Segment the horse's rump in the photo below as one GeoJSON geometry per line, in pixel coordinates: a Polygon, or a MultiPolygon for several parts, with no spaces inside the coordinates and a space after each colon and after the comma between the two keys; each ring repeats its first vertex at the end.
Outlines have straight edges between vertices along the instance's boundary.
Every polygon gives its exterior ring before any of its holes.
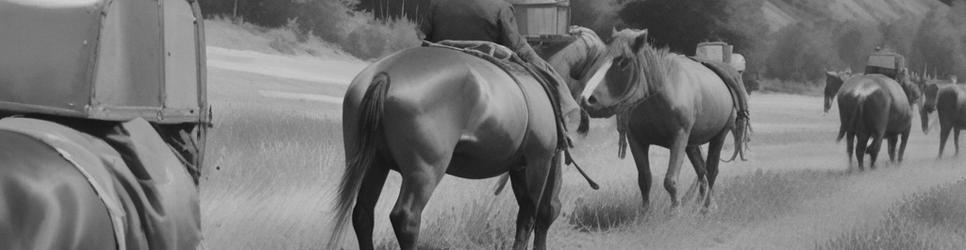
{"type": "Polygon", "coordinates": [[[747,149],[752,129],[750,122],[747,99],[747,92],[744,88],[743,80],[740,73],[729,64],[718,61],[708,60],[695,57],[690,57],[708,68],[718,76],[726,85],[732,98],[733,106],[737,113],[734,130],[735,150],[732,156],[729,160],[725,160],[726,163],[732,161],[740,154],[744,161],[743,150],[747,149]]]}
{"type": "Polygon", "coordinates": [[[911,126],[911,108],[904,90],[898,83],[884,76],[877,75],[864,75],[853,77],[847,81],[837,95],[839,107],[841,126],[838,141],[847,133],[875,133],[880,130],[888,132],[898,132],[911,126]]]}
{"type": "Polygon", "coordinates": [[[550,102],[556,121],[558,133],[558,149],[564,150],[569,147],[565,132],[566,130],[562,115],[560,114],[559,105],[560,100],[556,94],[558,85],[552,82],[556,77],[552,76],[551,69],[541,69],[532,64],[525,62],[508,48],[502,45],[496,43],[485,41],[455,41],[447,40],[436,43],[425,42],[424,46],[444,48],[463,52],[483,59],[495,65],[509,75],[519,86],[524,93],[525,99],[530,99],[533,94],[526,91],[527,79],[531,79],[539,85],[550,102]]]}
{"type": "MultiPolygon", "coordinates": [[[[200,215],[196,186],[184,166],[148,123],[141,119],[123,123],[91,121],[99,126],[85,128],[79,127],[69,127],[50,121],[26,118],[8,118],[0,120],[0,130],[10,133],[28,137],[48,146],[81,175],[97,195],[98,202],[103,204],[110,219],[111,231],[103,232],[93,228],[87,230],[110,235],[121,248],[140,249],[192,249],[198,246],[201,238],[200,229],[200,215]],[[104,124],[114,124],[114,127],[99,127],[104,124]],[[78,130],[91,129],[84,132],[78,130]]],[[[31,235],[35,237],[67,237],[53,230],[46,235],[31,235]]],[[[44,177],[31,181],[44,182],[44,177]]],[[[13,157],[31,157],[31,154],[13,157]]],[[[6,195],[3,199],[16,199],[6,195]]],[[[56,219],[59,217],[49,217],[45,219],[56,219]]],[[[78,200],[84,197],[71,197],[78,200]]]]}

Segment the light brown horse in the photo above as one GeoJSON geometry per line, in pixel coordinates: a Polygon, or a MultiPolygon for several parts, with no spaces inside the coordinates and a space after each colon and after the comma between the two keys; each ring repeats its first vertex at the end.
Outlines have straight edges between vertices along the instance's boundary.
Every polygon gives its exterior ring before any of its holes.
{"type": "MultiPolygon", "coordinates": [[[[584,108],[593,117],[598,118],[618,115],[619,127],[627,128],[627,139],[638,170],[638,182],[645,208],[649,207],[649,194],[651,183],[651,173],[648,154],[650,145],[657,145],[671,150],[664,186],[671,198],[671,211],[676,213],[679,202],[677,195],[678,177],[685,155],[690,159],[697,173],[705,212],[715,207],[711,192],[717,176],[720,156],[726,135],[734,128],[737,116],[736,107],[729,89],[721,78],[709,68],[687,57],[651,47],[646,41],[647,31],[625,29],[614,33],[613,41],[608,45],[608,58],[602,61],[582,92],[581,101],[584,108]],[[699,145],[709,144],[707,161],[704,160],[699,145]]],[[[743,147],[744,138],[736,138],[737,150],[743,147]]]]}
{"type": "MultiPolygon", "coordinates": [[[[863,169],[863,159],[865,154],[870,154],[870,167],[874,168],[881,145],[883,139],[888,139],[890,161],[896,161],[896,143],[901,139],[898,151],[898,161],[901,163],[910,132],[913,112],[912,105],[919,101],[920,93],[919,88],[904,78],[899,82],[880,74],[854,76],[844,81],[839,89],[835,91],[838,102],[840,121],[840,128],[837,140],[847,138],[847,153],[850,163],[854,151],[859,169],[863,169]]],[[[829,85],[826,89],[826,108],[829,104],[829,85]]]]}
{"type": "Polygon", "coordinates": [[[924,102],[920,109],[920,113],[922,124],[922,129],[927,134],[929,130],[929,121],[928,114],[934,111],[937,112],[940,128],[940,144],[938,157],[941,157],[947,140],[951,131],[953,134],[953,142],[957,156],[959,149],[959,138],[960,130],[966,129],[966,85],[960,84],[948,84],[924,83],[924,102]]]}
{"type": "MultiPolygon", "coordinates": [[[[339,188],[335,228],[329,249],[339,244],[343,227],[351,217],[360,249],[372,249],[373,211],[389,170],[398,171],[402,177],[402,186],[397,200],[390,214],[390,219],[401,249],[416,249],[422,211],[440,180],[446,174],[472,179],[490,178],[509,172],[514,193],[519,206],[514,249],[526,248],[535,225],[534,249],[546,248],[547,231],[559,212],[560,204],[557,198],[561,183],[558,145],[554,113],[546,93],[531,75],[519,73],[510,74],[487,60],[463,52],[437,47],[420,47],[400,51],[375,62],[358,74],[349,87],[343,103],[343,122],[346,159],[346,170],[339,188]],[[522,82],[518,86],[514,77],[522,82]]],[[[565,56],[566,68],[556,69],[579,79],[591,64],[583,62],[597,57],[604,51],[593,49],[604,45],[596,35],[576,32],[579,37],[550,60],[565,56]]],[[[569,86],[577,90],[583,86],[569,86]]]]}

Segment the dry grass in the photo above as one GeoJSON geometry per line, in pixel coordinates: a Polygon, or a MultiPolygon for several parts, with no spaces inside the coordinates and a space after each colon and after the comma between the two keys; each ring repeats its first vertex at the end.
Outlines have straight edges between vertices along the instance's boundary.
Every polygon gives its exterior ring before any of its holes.
{"type": "Polygon", "coordinates": [[[966,198],[966,180],[957,183],[910,196],[891,209],[884,219],[870,227],[860,228],[818,245],[817,249],[962,249],[966,244],[966,198]]]}
{"type": "Polygon", "coordinates": [[[332,166],[341,166],[343,159],[341,140],[341,126],[307,115],[257,109],[251,106],[233,107],[216,103],[215,120],[216,127],[211,132],[201,188],[203,223],[207,244],[215,249],[269,249],[314,248],[326,242],[321,235],[326,235],[328,215],[318,208],[328,206],[331,187],[327,183],[335,183],[337,176],[326,170],[332,166]],[[312,239],[316,240],[291,242],[291,238],[312,239]],[[307,207],[316,208],[312,210],[299,210],[307,207]]]}
{"type": "Polygon", "coordinates": [[[583,232],[602,232],[620,228],[636,220],[644,218],[645,212],[642,206],[640,194],[637,188],[630,187],[617,190],[612,189],[597,195],[584,199],[578,199],[575,204],[576,209],[567,216],[568,221],[576,229],[583,232]]]}
{"type": "MultiPolygon", "coordinates": [[[[575,157],[602,186],[600,191],[590,190],[571,167],[564,167],[561,215],[551,228],[549,242],[552,249],[669,249],[715,248],[715,244],[731,242],[736,234],[772,221],[794,216],[808,204],[849,187],[849,182],[870,174],[845,173],[844,153],[833,143],[834,125],[826,137],[820,119],[831,120],[833,116],[819,118],[820,99],[812,98],[764,95],[756,98],[756,122],[762,123],[755,138],[753,161],[723,166],[716,191],[718,209],[707,215],[698,212],[700,205],[693,201],[686,203],[677,218],[667,215],[668,196],[660,185],[667,160],[666,149],[651,148],[655,185],[651,189],[651,211],[641,209],[635,169],[631,159],[619,160],[616,156],[616,136],[609,120],[595,120],[590,136],[579,140],[575,157]],[[795,161],[788,161],[789,151],[796,155],[795,161]],[[801,136],[789,137],[788,132],[798,132],[801,136]],[[826,165],[829,170],[812,170],[826,165]],[[798,128],[802,124],[808,125],[808,129],[798,128]],[[786,123],[796,126],[777,126],[786,123]]],[[[326,117],[326,110],[335,108],[315,103],[245,100],[259,105],[241,104],[234,101],[215,102],[216,127],[210,137],[209,156],[201,187],[203,222],[207,244],[211,249],[316,249],[327,243],[331,222],[332,193],[344,166],[339,117],[326,117]]],[[[420,247],[424,249],[505,249],[511,247],[514,236],[517,205],[509,190],[499,196],[492,196],[492,180],[466,180],[446,176],[423,213],[420,247]]],[[[907,215],[886,229],[863,228],[841,241],[862,241],[900,229],[909,231],[908,223],[931,230],[915,232],[918,240],[939,238],[926,247],[953,248],[966,243],[949,239],[951,235],[962,235],[963,220],[949,220],[955,216],[966,218],[962,213],[948,213],[965,204],[949,202],[965,195],[961,192],[942,196],[932,195],[934,202],[918,202],[902,214],[918,214],[923,218],[907,215]]],[[[382,249],[398,249],[388,221],[388,211],[398,195],[399,176],[393,172],[389,177],[376,211],[375,243],[382,249]]],[[[680,182],[685,190],[693,179],[689,164],[685,164],[680,182]]],[[[354,248],[355,237],[350,233],[341,244],[349,249],[354,248]]],[[[920,140],[911,145],[935,145],[932,141],[920,140]]],[[[849,247],[830,241],[827,248],[849,247]]]]}

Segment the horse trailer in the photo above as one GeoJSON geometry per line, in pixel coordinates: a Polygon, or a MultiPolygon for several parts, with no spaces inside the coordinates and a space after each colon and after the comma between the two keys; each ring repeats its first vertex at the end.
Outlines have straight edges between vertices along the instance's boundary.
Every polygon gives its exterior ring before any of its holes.
{"type": "Polygon", "coordinates": [[[536,40],[545,39],[549,37],[558,37],[566,35],[571,21],[570,5],[569,0],[510,0],[509,2],[513,5],[519,32],[530,40],[536,40]]]}

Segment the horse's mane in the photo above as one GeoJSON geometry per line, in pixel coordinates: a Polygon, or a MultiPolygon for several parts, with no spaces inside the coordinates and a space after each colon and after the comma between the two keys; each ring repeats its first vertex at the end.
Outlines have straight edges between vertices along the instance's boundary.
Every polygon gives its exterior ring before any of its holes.
{"type": "Polygon", "coordinates": [[[675,68],[671,62],[674,58],[682,55],[671,53],[667,47],[657,48],[653,46],[645,41],[637,41],[637,34],[630,30],[624,30],[615,33],[609,53],[613,56],[618,57],[625,57],[631,60],[635,81],[639,85],[633,93],[627,93],[630,95],[618,106],[618,110],[627,109],[643,101],[649,96],[657,92],[662,90],[667,82],[667,77],[675,68]],[[633,47],[636,45],[640,47],[635,54],[633,47]],[[638,42],[643,42],[644,44],[634,44],[638,42]]]}

